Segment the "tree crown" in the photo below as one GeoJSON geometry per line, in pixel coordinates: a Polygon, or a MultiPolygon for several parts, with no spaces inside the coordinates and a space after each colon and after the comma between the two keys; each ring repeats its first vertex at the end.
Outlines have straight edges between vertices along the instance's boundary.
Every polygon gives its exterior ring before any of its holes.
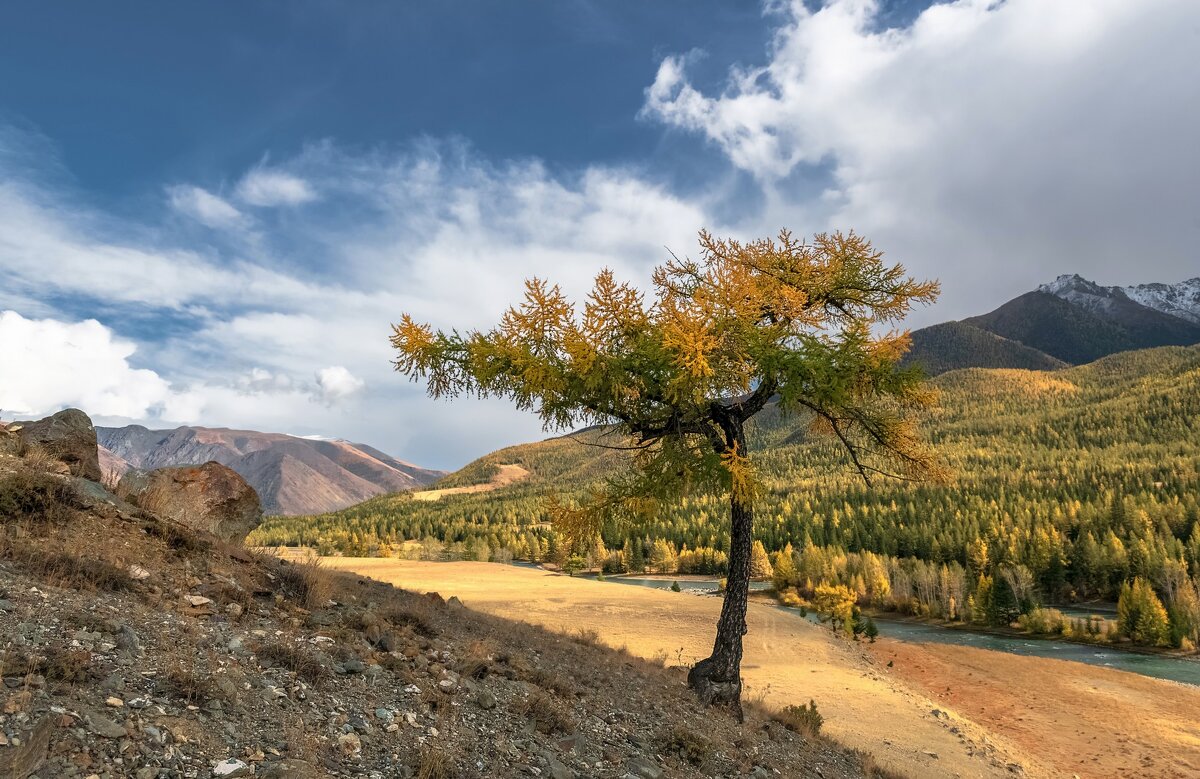
{"type": "Polygon", "coordinates": [[[507,310],[496,327],[487,331],[438,331],[405,315],[392,331],[396,369],[415,380],[426,380],[432,397],[470,393],[511,398],[520,409],[535,411],[549,429],[608,424],[625,437],[618,447],[633,451],[637,468],[594,503],[598,506],[639,510],[692,483],[719,484],[736,492],[752,493],[753,479],[745,448],[744,423],[773,401],[781,413],[805,413],[813,431],[829,434],[843,445],[863,478],[879,472],[911,479],[934,476],[938,467],[916,433],[915,414],[936,400],[918,370],[897,367],[909,344],[908,334],[893,327],[915,304],[932,302],[938,291],[937,282],[916,282],[898,265],[886,265],[868,240],[854,233],[819,234],[807,243],[785,230],[776,238],[743,242],[700,233],[700,259],[672,258],[653,272],[652,298],[603,270],[581,310],[557,287],[537,278],[527,281],[524,302],[507,310]]]}

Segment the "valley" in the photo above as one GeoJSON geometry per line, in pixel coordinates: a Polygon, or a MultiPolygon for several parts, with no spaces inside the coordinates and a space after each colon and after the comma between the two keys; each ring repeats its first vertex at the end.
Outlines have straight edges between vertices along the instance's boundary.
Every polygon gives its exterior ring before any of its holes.
{"type": "MultiPolygon", "coordinates": [[[[871,752],[882,766],[916,777],[1011,776],[1014,763],[1028,776],[1173,777],[1200,770],[1200,736],[1193,714],[1200,702],[1200,688],[1070,661],[1021,656],[975,648],[882,639],[873,644],[839,639],[828,629],[766,604],[751,604],[744,665],[748,696],[774,708],[815,698],[826,718],[825,730],[849,746],[871,752]]],[[[604,643],[673,665],[692,662],[710,649],[713,622],[721,603],[715,598],[573,578],[528,568],[467,563],[440,563],[337,557],[324,560],[331,568],[349,570],[410,589],[458,595],[468,608],[524,621],[567,633],[595,630],[604,643]]]]}

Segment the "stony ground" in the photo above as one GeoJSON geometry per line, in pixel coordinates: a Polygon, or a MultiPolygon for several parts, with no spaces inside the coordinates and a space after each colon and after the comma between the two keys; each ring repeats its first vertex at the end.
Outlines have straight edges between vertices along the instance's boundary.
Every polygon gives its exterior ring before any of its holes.
{"type": "Polygon", "coordinates": [[[571,637],[477,613],[435,594],[410,593],[367,579],[255,554],[189,533],[116,501],[91,484],[29,473],[0,461],[0,606],[0,777],[55,777],[450,777],[853,777],[877,775],[870,759],[809,734],[794,732],[752,707],[743,726],[722,712],[700,709],[684,685],[683,673],[599,645],[588,634],[571,637]],[[23,489],[35,499],[12,501],[23,489]]]}

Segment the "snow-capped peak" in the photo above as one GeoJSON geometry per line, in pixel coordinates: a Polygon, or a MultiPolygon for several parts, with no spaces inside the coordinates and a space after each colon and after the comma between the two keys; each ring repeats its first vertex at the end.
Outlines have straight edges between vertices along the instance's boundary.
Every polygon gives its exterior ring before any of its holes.
{"type": "Polygon", "coordinates": [[[1128,300],[1146,307],[1200,325],[1200,277],[1173,284],[1152,283],[1133,286],[1101,286],[1076,274],[1059,275],[1053,282],[1040,285],[1038,291],[1048,293],[1091,310],[1105,310],[1123,300],[1128,300]]]}
{"type": "Polygon", "coordinates": [[[1180,318],[1196,324],[1200,324],[1200,276],[1174,284],[1151,283],[1119,288],[1132,300],[1142,305],[1180,318]]]}

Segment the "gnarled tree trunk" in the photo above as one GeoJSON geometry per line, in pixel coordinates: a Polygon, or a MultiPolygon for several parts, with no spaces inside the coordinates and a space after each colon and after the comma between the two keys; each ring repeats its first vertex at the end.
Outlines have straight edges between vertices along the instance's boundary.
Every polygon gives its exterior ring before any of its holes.
{"type": "MultiPolygon", "coordinates": [[[[746,618],[748,600],[752,539],[753,509],[749,502],[731,492],[731,533],[727,580],[723,604],[712,654],[695,665],[688,674],[688,684],[706,704],[731,706],[734,710],[739,722],[743,721],[741,702],[742,687],[740,669],[743,652],[743,637],[747,631],[746,618]]],[[[732,437],[745,450],[744,434],[739,424],[732,437]]]]}

